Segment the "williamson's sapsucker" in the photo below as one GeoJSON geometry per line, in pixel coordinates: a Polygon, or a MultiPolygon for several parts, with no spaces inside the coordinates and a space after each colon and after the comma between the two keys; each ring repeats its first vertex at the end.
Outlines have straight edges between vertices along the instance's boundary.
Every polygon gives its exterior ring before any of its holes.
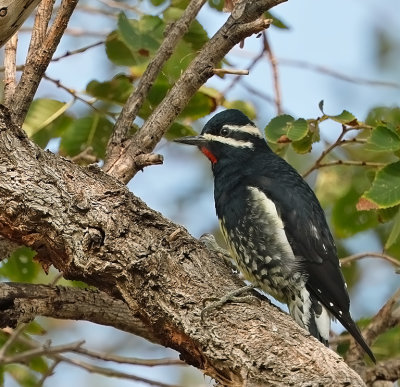
{"type": "Polygon", "coordinates": [[[174,141],[186,144],[198,146],[211,162],[214,176],[214,194],[216,211],[223,234],[239,269],[248,281],[287,305],[291,315],[297,323],[326,345],[328,344],[331,318],[336,317],[375,362],[374,356],[362,336],[349,311],[350,302],[344,279],[340,270],[336,247],[320,204],[313,191],[296,170],[271,150],[253,122],[239,110],[229,109],[217,114],[206,123],[200,135],[180,138],[174,141]]]}

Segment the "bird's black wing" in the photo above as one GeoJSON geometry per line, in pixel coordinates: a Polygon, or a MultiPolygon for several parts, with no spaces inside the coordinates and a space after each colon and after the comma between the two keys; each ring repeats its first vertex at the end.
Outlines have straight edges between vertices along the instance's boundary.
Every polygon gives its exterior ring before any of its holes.
{"type": "Polygon", "coordinates": [[[286,235],[294,254],[299,261],[299,269],[305,273],[308,279],[306,284],[307,288],[329,311],[333,316],[337,318],[359,343],[374,361],[374,356],[365,342],[350,315],[349,310],[350,303],[344,279],[339,266],[336,247],[325,218],[325,215],[313,191],[298,173],[283,160],[279,159],[280,163],[274,164],[276,170],[269,172],[267,166],[265,176],[249,175],[245,177],[245,183],[260,189],[273,201],[283,222],[286,235]]]}

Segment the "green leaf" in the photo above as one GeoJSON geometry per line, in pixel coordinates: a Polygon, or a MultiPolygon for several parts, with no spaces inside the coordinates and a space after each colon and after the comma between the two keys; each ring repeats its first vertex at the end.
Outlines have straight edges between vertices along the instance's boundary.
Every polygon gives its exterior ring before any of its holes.
{"type": "Polygon", "coordinates": [[[217,103],[215,99],[211,97],[207,94],[202,92],[201,89],[192,97],[187,105],[179,116],[179,118],[189,118],[193,120],[203,117],[209,114],[216,109],[217,103]]]}
{"type": "Polygon", "coordinates": [[[264,13],[264,15],[267,19],[271,19],[273,20],[272,25],[280,29],[289,29],[289,27],[279,18],[275,15],[268,11],[264,13]]]}
{"type": "Polygon", "coordinates": [[[322,113],[326,116],[335,121],[345,125],[354,126],[358,125],[358,122],[355,116],[351,113],[346,110],[344,110],[338,115],[329,115],[325,113],[323,109],[324,107],[324,102],[322,99],[319,103],[319,107],[322,113]]]}
{"type": "Polygon", "coordinates": [[[357,120],[355,116],[351,113],[346,110],[343,110],[339,115],[331,116],[329,116],[329,118],[337,122],[344,124],[351,125],[355,125],[357,122],[357,120]]]}
{"type": "Polygon", "coordinates": [[[172,0],[171,3],[171,5],[172,7],[176,7],[184,10],[185,9],[186,9],[189,3],[189,0],[172,0]]]}
{"type": "Polygon", "coordinates": [[[362,197],[376,204],[380,208],[388,208],[400,204],[400,161],[387,165],[376,173],[376,175],[371,187],[368,191],[364,193],[362,197]]]}
{"type": "Polygon", "coordinates": [[[131,81],[125,74],[120,74],[115,76],[112,80],[104,82],[99,82],[95,80],[92,81],[87,85],[86,90],[87,93],[101,100],[109,102],[123,105],[133,90],[133,87],[131,81]]]}
{"type": "Polygon", "coordinates": [[[42,373],[42,374],[48,371],[49,370],[49,366],[47,360],[46,361],[45,357],[34,357],[29,360],[29,368],[34,371],[42,373]]]}
{"type": "Polygon", "coordinates": [[[266,139],[272,143],[278,143],[278,140],[284,135],[286,135],[288,129],[291,125],[294,120],[292,116],[285,114],[273,118],[267,125],[265,128],[266,139]]]}
{"type": "Polygon", "coordinates": [[[139,64],[135,57],[134,53],[127,47],[125,43],[121,41],[117,31],[114,31],[108,35],[105,46],[107,55],[111,62],[117,65],[122,66],[133,66],[139,64]]]}
{"type": "Polygon", "coordinates": [[[222,11],[224,6],[224,0],[208,0],[208,3],[210,7],[216,9],[220,11],[222,11]]]}
{"type": "Polygon", "coordinates": [[[206,31],[200,23],[196,20],[194,20],[191,24],[187,33],[184,35],[183,40],[191,45],[192,50],[199,51],[203,46],[209,39],[208,35],[206,31]]]}
{"type": "Polygon", "coordinates": [[[157,6],[159,6],[165,2],[165,0],[150,0],[152,4],[152,5],[157,6]]]}
{"type": "Polygon", "coordinates": [[[45,98],[41,99],[34,100],[30,106],[29,110],[24,123],[23,128],[29,137],[31,137],[45,127],[51,123],[65,112],[72,104],[72,103],[67,104],[56,100],[48,99],[45,98]]]}
{"type": "Polygon", "coordinates": [[[400,236],[400,209],[399,209],[393,221],[393,225],[391,229],[391,231],[387,240],[385,244],[385,249],[388,249],[398,241],[400,236]]]}
{"type": "Polygon", "coordinates": [[[303,154],[309,153],[312,149],[312,145],[315,141],[314,140],[314,135],[312,132],[308,132],[305,137],[298,141],[293,141],[291,144],[296,153],[303,154]]]}
{"type": "Polygon", "coordinates": [[[60,151],[63,155],[74,156],[80,153],[89,147],[93,147],[93,154],[100,158],[104,158],[106,146],[113,127],[112,123],[105,118],[95,114],[95,115],[75,120],[65,132],[61,140],[60,147],[60,151]]]}
{"type": "Polygon", "coordinates": [[[351,186],[348,192],[334,203],[332,211],[332,223],[335,233],[338,237],[345,238],[349,237],[357,233],[377,226],[378,223],[375,212],[365,211],[357,211],[356,205],[360,196],[360,192],[353,186],[351,186]]]}
{"type": "Polygon", "coordinates": [[[157,51],[163,39],[163,33],[165,25],[161,18],[156,16],[144,15],[138,20],[129,20],[124,13],[120,13],[118,21],[118,32],[120,38],[132,52],[138,56],[142,56],[146,59],[157,51]]]}
{"type": "Polygon", "coordinates": [[[189,126],[181,124],[177,122],[176,122],[171,125],[171,126],[166,133],[165,136],[170,141],[180,137],[187,136],[193,136],[198,134],[194,129],[189,126]]]}
{"type": "Polygon", "coordinates": [[[24,329],[24,332],[28,334],[35,335],[43,335],[47,333],[47,332],[38,322],[34,321],[33,321],[27,325],[24,329]]]}
{"type": "Polygon", "coordinates": [[[31,137],[32,141],[33,141],[41,147],[44,148],[48,145],[49,140],[53,138],[61,137],[66,129],[71,125],[74,120],[72,117],[66,114],[63,114],[41,130],[36,133],[31,137]]]}
{"type": "Polygon", "coordinates": [[[296,120],[292,122],[292,123],[289,127],[287,133],[288,138],[293,141],[298,141],[302,139],[307,135],[308,131],[308,124],[306,120],[302,118],[300,118],[296,120]]]}
{"type": "Polygon", "coordinates": [[[26,387],[35,387],[38,383],[38,379],[36,375],[28,368],[24,366],[17,364],[7,364],[4,368],[5,372],[6,372],[17,382],[19,386],[26,387]]]}
{"type": "Polygon", "coordinates": [[[172,85],[175,83],[197,54],[197,50],[192,49],[192,45],[182,40],[178,44],[175,48],[173,54],[163,67],[162,71],[165,78],[166,78],[170,85],[172,85]]]}
{"type": "Polygon", "coordinates": [[[398,107],[391,108],[387,107],[377,107],[370,110],[367,117],[366,122],[368,125],[375,126],[381,125],[389,127],[389,129],[400,129],[400,108],[398,107]]]}
{"type": "Polygon", "coordinates": [[[12,253],[10,257],[2,262],[0,268],[0,277],[6,278],[12,281],[19,282],[32,282],[36,277],[40,271],[40,265],[36,263],[32,260],[36,253],[36,252],[25,246],[19,248],[12,253]]]}
{"type": "Polygon", "coordinates": [[[399,150],[400,148],[400,138],[398,134],[384,126],[378,126],[372,130],[371,134],[367,141],[368,147],[367,145],[367,150],[376,151],[385,151],[389,152],[399,150]]]}

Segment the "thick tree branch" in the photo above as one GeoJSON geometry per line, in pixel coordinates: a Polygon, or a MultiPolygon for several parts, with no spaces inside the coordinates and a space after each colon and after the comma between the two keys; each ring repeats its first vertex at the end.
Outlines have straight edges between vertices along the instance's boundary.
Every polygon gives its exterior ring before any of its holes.
{"type": "Polygon", "coordinates": [[[368,369],[366,374],[366,378],[365,380],[367,385],[373,387],[381,387],[389,385],[381,383],[389,381],[394,382],[400,379],[400,359],[391,359],[386,361],[378,363],[377,365],[368,369]]]}
{"type": "Polygon", "coordinates": [[[361,379],[333,352],[311,337],[288,316],[264,300],[260,305],[231,304],[208,314],[206,322],[200,319],[204,298],[220,297],[242,285],[222,259],[205,249],[204,245],[191,237],[185,230],[162,217],[129,192],[125,186],[93,166],[84,168],[42,150],[28,140],[19,127],[15,126],[4,108],[0,108],[0,200],[4,205],[0,207],[0,234],[18,243],[26,244],[36,250],[43,265],[53,264],[67,278],[86,281],[115,298],[122,298],[132,311],[142,322],[158,342],[178,350],[185,361],[225,384],[254,386],[269,385],[301,385],[305,382],[325,386],[363,385],[361,379]]]}
{"type": "MultiPolygon", "coordinates": [[[[12,109],[12,115],[15,123],[22,124],[41,80],[62,37],[73,11],[79,0],[63,0],[54,21],[41,45],[33,52],[28,57],[19,83],[14,94],[12,109]]],[[[42,33],[33,34],[40,40],[42,37],[42,33]]],[[[41,30],[43,30],[43,23],[40,24],[41,30]]],[[[34,45],[36,48],[36,41],[34,45]]]]}
{"type": "Polygon", "coordinates": [[[221,28],[204,46],[197,56],[174,85],[164,99],[153,112],[143,126],[132,139],[125,142],[118,158],[113,158],[113,163],[108,165],[105,171],[124,182],[128,181],[140,170],[144,167],[137,160],[138,156],[144,153],[151,153],[167,129],[184,108],[190,99],[203,84],[214,74],[213,70],[217,65],[233,47],[243,39],[268,27],[269,23],[260,17],[264,12],[287,0],[243,0],[236,6],[227,21],[221,28]]]}
{"type": "Polygon", "coordinates": [[[105,293],[93,290],[56,286],[10,283],[0,283],[0,328],[8,327],[14,327],[21,322],[29,322],[38,316],[43,316],[61,319],[82,320],[89,321],[103,325],[112,326],[121,330],[141,336],[153,342],[158,342],[148,329],[137,316],[138,310],[132,310],[122,301],[111,297],[105,293]]]}
{"type": "Polygon", "coordinates": [[[166,36],[154,57],[150,62],[135,89],[129,97],[123,108],[114,128],[114,130],[109,142],[104,169],[108,170],[109,168],[120,155],[122,150],[121,147],[123,143],[127,138],[129,130],[151,87],[162,67],[172,54],[174,49],[182,37],[188,30],[191,23],[196,17],[206,0],[192,0],[186,8],[180,19],[171,25],[167,31],[166,36]]]}

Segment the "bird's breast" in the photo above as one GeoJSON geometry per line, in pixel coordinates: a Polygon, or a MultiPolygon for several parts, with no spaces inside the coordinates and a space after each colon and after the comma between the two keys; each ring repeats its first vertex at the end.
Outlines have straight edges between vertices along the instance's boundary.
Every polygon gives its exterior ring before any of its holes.
{"type": "Polygon", "coordinates": [[[245,187],[244,189],[234,190],[229,195],[225,195],[224,202],[216,203],[217,211],[220,221],[221,229],[231,253],[244,277],[251,282],[256,284],[276,298],[282,299],[285,287],[290,287],[292,282],[300,281],[301,274],[295,271],[295,258],[286,234],[283,222],[273,201],[269,199],[265,193],[256,187],[245,187]]]}

